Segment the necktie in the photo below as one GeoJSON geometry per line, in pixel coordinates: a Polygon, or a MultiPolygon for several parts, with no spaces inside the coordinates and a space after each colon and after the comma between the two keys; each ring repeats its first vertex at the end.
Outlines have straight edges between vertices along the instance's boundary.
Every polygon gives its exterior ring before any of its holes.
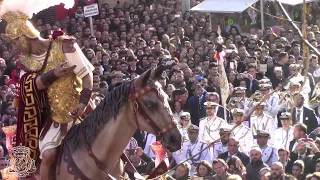
{"type": "Polygon", "coordinates": [[[301,110],[297,110],[296,122],[300,122],[300,120],[301,110]]]}

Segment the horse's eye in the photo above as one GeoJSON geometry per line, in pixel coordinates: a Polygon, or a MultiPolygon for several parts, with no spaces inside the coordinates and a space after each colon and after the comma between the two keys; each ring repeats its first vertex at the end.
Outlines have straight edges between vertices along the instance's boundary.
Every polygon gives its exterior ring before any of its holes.
{"type": "Polygon", "coordinates": [[[146,105],[148,109],[153,110],[155,110],[157,107],[157,103],[153,101],[147,101],[146,105]]]}

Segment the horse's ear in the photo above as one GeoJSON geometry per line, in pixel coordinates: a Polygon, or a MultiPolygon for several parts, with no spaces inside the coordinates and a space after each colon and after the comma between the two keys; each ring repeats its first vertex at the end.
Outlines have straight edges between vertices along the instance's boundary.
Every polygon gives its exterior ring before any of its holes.
{"type": "Polygon", "coordinates": [[[154,70],[152,74],[151,79],[155,81],[159,80],[163,73],[166,68],[166,66],[162,65],[159,66],[154,70]]]}
{"type": "Polygon", "coordinates": [[[143,77],[142,81],[140,86],[143,87],[149,83],[149,81],[151,74],[151,69],[149,69],[143,77]]]}

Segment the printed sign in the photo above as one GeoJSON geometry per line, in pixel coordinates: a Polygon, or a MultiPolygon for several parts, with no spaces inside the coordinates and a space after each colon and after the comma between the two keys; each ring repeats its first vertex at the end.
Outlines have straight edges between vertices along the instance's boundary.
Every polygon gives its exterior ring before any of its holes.
{"type": "Polygon", "coordinates": [[[84,16],[86,17],[90,17],[95,16],[99,14],[99,11],[98,4],[96,3],[93,4],[88,6],[84,6],[84,16]]]}

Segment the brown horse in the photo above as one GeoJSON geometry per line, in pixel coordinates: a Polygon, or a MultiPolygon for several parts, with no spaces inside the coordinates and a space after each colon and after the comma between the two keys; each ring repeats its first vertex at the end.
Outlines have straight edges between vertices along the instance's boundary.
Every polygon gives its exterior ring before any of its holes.
{"type": "Polygon", "coordinates": [[[65,138],[63,152],[57,165],[56,179],[61,180],[87,179],[98,180],[110,179],[110,175],[116,179],[122,179],[121,169],[122,165],[120,158],[126,146],[137,129],[149,132],[161,138],[162,143],[169,151],[173,152],[181,148],[181,135],[176,126],[168,102],[168,98],[161,88],[161,86],[157,81],[163,72],[164,68],[160,66],[154,70],[149,70],[136,79],[119,86],[112,91],[89,116],[85,118],[83,122],[75,126],[70,130],[65,138]]]}

